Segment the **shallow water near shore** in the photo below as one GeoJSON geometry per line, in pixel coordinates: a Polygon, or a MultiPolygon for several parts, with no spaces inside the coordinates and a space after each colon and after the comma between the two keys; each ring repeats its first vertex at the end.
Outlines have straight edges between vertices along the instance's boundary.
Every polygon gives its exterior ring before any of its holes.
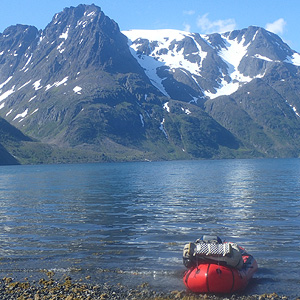
{"type": "Polygon", "coordinates": [[[121,283],[129,286],[147,282],[157,290],[184,290],[182,275],[185,269],[182,263],[182,250],[185,243],[193,241],[205,233],[218,234],[222,239],[235,242],[244,247],[257,259],[259,269],[245,292],[246,294],[279,293],[292,297],[300,295],[300,159],[267,159],[263,160],[231,160],[156,162],[68,165],[16,166],[0,166],[0,275],[21,278],[40,278],[42,269],[53,270],[57,277],[69,275],[76,279],[90,276],[93,282],[121,283]]]}

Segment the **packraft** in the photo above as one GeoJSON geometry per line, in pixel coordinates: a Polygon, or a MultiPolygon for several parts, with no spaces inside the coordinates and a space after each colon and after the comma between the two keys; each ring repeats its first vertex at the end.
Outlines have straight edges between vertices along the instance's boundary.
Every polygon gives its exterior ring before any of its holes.
{"type": "Polygon", "coordinates": [[[183,253],[183,263],[188,269],[184,274],[183,279],[184,283],[189,290],[199,293],[231,293],[243,290],[247,285],[249,281],[258,268],[256,260],[241,247],[235,243],[228,242],[224,242],[217,236],[205,235],[193,243],[189,243],[184,246],[183,253]]]}

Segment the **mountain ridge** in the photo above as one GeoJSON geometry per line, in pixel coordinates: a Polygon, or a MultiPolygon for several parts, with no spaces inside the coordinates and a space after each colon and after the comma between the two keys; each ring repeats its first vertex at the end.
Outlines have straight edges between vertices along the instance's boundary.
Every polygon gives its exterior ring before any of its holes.
{"type": "Polygon", "coordinates": [[[117,23],[106,16],[97,5],[80,5],[67,8],[56,14],[43,31],[32,26],[22,25],[9,26],[0,36],[0,116],[27,135],[49,147],[53,146],[64,151],[85,151],[97,161],[130,160],[222,158],[231,157],[299,157],[300,100],[299,93],[300,55],[275,35],[259,27],[251,26],[245,29],[219,34],[202,35],[175,30],[134,30],[121,32],[117,23]]]}

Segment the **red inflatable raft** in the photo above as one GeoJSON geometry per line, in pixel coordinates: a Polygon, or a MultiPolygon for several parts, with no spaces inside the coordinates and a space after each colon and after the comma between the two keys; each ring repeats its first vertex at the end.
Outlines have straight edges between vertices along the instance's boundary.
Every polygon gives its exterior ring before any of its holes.
{"type": "MultiPolygon", "coordinates": [[[[226,257],[226,254],[222,255],[221,260],[216,259],[216,255],[212,256],[206,254],[206,257],[201,259],[197,258],[198,254],[195,249],[194,253],[189,253],[193,256],[194,262],[191,263],[191,259],[188,266],[192,266],[184,273],[183,281],[186,287],[193,292],[198,293],[217,293],[230,294],[245,289],[253,275],[256,271],[258,267],[256,260],[242,248],[234,244],[239,248],[237,248],[241,255],[241,261],[238,268],[228,265],[224,260],[223,256],[226,257]],[[196,257],[196,264],[195,262],[196,257]]],[[[185,252],[184,263],[187,266],[185,259],[187,259],[187,255],[185,252]]],[[[222,243],[219,247],[224,247],[222,243]]]]}

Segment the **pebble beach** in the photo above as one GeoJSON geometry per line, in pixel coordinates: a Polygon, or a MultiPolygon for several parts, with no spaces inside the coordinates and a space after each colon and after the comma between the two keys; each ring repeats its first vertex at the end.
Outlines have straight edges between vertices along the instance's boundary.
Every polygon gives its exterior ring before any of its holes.
{"type": "MultiPolygon", "coordinates": [[[[285,300],[292,299],[285,296],[280,296],[275,293],[259,295],[230,295],[222,296],[202,294],[194,294],[187,291],[183,291],[161,292],[153,290],[147,282],[133,288],[129,288],[120,284],[113,285],[105,284],[89,284],[89,275],[84,279],[73,281],[71,277],[67,276],[59,281],[54,280],[54,272],[46,272],[44,277],[42,277],[37,281],[30,281],[26,278],[22,281],[16,281],[11,277],[5,277],[0,280],[0,300],[45,300],[43,299],[55,300],[61,299],[68,300],[104,300],[108,299],[115,300],[170,300],[172,299],[195,300],[199,299],[212,300],[285,300]]],[[[300,300],[300,296],[294,299],[300,300]]]]}

